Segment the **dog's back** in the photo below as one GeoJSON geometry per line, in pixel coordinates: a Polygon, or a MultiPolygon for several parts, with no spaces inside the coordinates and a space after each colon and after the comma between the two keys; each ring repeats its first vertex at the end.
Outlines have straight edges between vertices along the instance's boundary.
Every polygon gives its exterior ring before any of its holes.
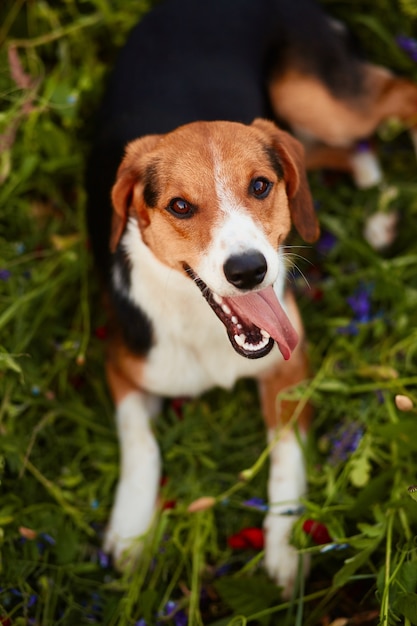
{"type": "Polygon", "coordinates": [[[350,89],[355,78],[352,74],[352,60],[343,35],[333,27],[318,5],[311,0],[214,0],[205,3],[192,0],[167,0],[153,9],[133,30],[115,65],[100,112],[95,142],[88,169],[87,182],[89,201],[88,215],[93,248],[101,268],[107,270],[109,257],[107,243],[110,231],[110,190],[127,142],[143,135],[168,132],[183,124],[195,121],[223,120],[250,123],[257,117],[272,117],[267,90],[268,76],[279,76],[290,65],[317,76],[333,91],[342,94],[350,89]]]}

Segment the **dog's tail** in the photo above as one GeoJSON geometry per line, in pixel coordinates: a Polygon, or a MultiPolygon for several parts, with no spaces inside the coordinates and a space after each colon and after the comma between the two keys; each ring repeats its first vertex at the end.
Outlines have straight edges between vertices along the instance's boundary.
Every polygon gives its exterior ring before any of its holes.
{"type": "Polygon", "coordinates": [[[287,68],[292,67],[304,73],[318,76],[334,95],[343,98],[353,94],[358,95],[364,85],[363,66],[359,44],[344,24],[328,16],[314,0],[272,0],[275,12],[279,12],[275,22],[278,26],[274,38],[275,44],[267,61],[270,71],[274,78],[287,68]]]}

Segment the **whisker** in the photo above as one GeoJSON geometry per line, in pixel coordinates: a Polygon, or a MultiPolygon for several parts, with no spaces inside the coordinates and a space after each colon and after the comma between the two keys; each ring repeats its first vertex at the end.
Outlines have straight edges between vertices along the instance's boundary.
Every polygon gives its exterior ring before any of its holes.
{"type": "Polygon", "coordinates": [[[308,288],[312,288],[310,284],[307,277],[296,262],[295,259],[300,259],[305,262],[309,263],[309,265],[313,266],[313,263],[301,255],[295,253],[289,252],[284,253],[285,262],[289,262],[288,265],[289,274],[295,279],[296,275],[295,269],[297,271],[304,281],[308,288]]]}

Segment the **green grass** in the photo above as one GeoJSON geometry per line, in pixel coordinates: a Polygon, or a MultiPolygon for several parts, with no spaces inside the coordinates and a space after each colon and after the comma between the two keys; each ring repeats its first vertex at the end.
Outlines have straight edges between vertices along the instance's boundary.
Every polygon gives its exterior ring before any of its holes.
{"type": "MultiPolygon", "coordinates": [[[[284,603],[261,569],[262,552],[255,549],[233,550],[227,540],[243,528],[261,528],[264,512],[246,504],[253,497],[264,499],[267,466],[263,428],[253,384],[241,382],[233,393],[215,392],[185,405],[181,419],[169,405],[156,426],[164,460],[163,500],[177,506],[160,511],[139,568],[130,576],[117,574],[100,549],[118,473],[118,450],[111,406],[103,375],[103,313],[85,233],[83,167],[91,136],[91,124],[106,74],[131,25],[147,10],[149,2],[105,1],[29,2],[8,0],[1,6],[0,33],[0,518],[0,624],[59,626],[92,623],[110,625],[188,624],[313,626],[346,617],[350,624],[417,624],[417,503],[407,489],[417,481],[417,411],[401,412],[395,407],[395,394],[406,394],[417,404],[417,164],[408,136],[386,128],[376,140],[386,179],[377,189],[358,191],[345,177],[314,174],[310,179],[325,239],[315,248],[296,248],[297,264],[309,283],[296,271],[293,280],[306,324],[312,368],[311,380],[291,394],[302,402],[311,399],[315,410],[314,424],[306,446],[309,488],[302,515],[295,525],[293,540],[301,554],[312,553],[312,573],[294,601],[284,603]],[[366,217],[387,206],[399,210],[398,233],[392,246],[381,254],[370,248],[362,234],[366,217]],[[325,524],[332,540],[330,551],[302,529],[308,518],[325,524]],[[191,514],[186,507],[200,496],[215,496],[215,507],[191,514]],[[368,308],[362,322],[349,303],[354,295],[368,308]],[[19,56],[6,56],[14,41],[19,56]]],[[[417,66],[395,45],[396,34],[414,35],[417,12],[414,0],[329,1],[325,4],[354,27],[371,59],[417,79],[417,66]]]]}

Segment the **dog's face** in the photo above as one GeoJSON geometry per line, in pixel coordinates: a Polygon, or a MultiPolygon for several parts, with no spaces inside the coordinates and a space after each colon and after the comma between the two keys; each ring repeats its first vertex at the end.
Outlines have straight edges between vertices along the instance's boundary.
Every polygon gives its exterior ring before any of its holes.
{"type": "Polygon", "coordinates": [[[194,281],[227,330],[231,343],[237,352],[249,358],[258,358],[268,353],[276,340],[285,359],[289,357],[298,339],[272,288],[284,269],[280,248],[290,231],[292,220],[305,241],[314,241],[318,234],[318,227],[303,167],[302,149],[299,143],[267,121],[257,120],[250,126],[229,122],[201,122],[189,124],[163,136],[148,136],[129,144],[112,193],[114,209],[111,248],[115,250],[129,217],[136,219],[144,242],[162,263],[186,275],[194,281]]]}

